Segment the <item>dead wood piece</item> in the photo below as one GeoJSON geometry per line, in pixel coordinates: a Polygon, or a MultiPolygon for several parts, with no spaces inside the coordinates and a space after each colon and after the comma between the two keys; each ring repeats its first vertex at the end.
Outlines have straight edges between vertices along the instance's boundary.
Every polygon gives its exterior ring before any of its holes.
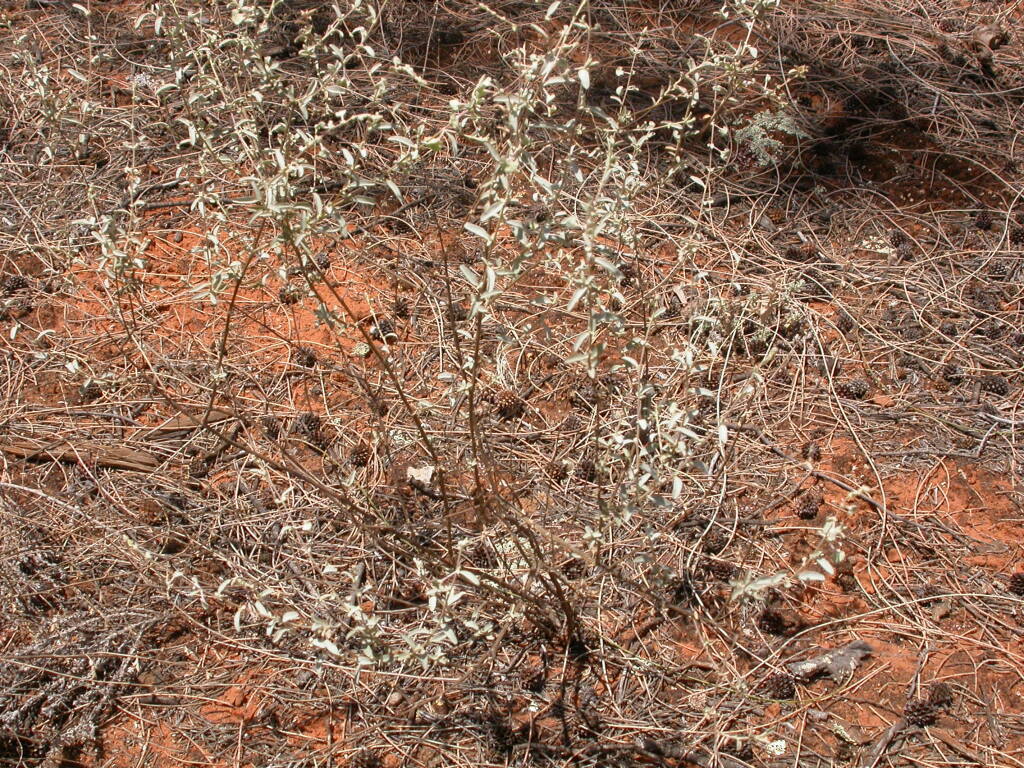
{"type": "Polygon", "coordinates": [[[205,425],[215,425],[234,418],[235,414],[224,409],[214,408],[207,413],[201,412],[194,414],[182,413],[170,418],[161,424],[157,426],[141,432],[136,436],[141,439],[148,439],[168,437],[192,431],[205,425]]]}
{"type": "Polygon", "coordinates": [[[979,765],[984,765],[986,761],[982,755],[970,749],[959,740],[948,734],[938,729],[931,729],[930,734],[965,758],[979,765]]]}
{"type": "Polygon", "coordinates": [[[54,461],[64,463],[77,463],[88,466],[137,471],[150,471],[159,466],[159,461],[149,453],[121,446],[110,446],[89,442],[73,443],[52,441],[48,442],[13,438],[0,445],[0,451],[32,461],[54,461]]]}
{"type": "Polygon", "coordinates": [[[839,684],[843,684],[849,680],[863,659],[873,652],[872,647],[866,642],[862,640],[856,640],[840,648],[831,650],[809,660],[789,663],[785,666],[793,676],[802,681],[808,681],[826,675],[839,684]]]}
{"type": "Polygon", "coordinates": [[[1006,32],[996,24],[990,24],[978,28],[974,33],[973,39],[979,47],[991,50],[996,50],[1004,45],[1008,42],[1008,36],[1006,32]]]}
{"type": "Polygon", "coordinates": [[[900,718],[877,738],[868,751],[863,761],[859,764],[858,768],[874,768],[885,753],[896,740],[907,728],[908,724],[905,718],[900,718]]]}

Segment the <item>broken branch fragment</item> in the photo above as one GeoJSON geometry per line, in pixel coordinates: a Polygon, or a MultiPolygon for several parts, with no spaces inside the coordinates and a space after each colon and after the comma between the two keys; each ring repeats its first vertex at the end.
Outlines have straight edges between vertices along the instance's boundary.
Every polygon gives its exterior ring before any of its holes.
{"type": "Polygon", "coordinates": [[[89,466],[138,471],[149,471],[155,469],[159,464],[158,460],[149,453],[121,446],[107,446],[87,442],[75,444],[37,441],[25,439],[12,439],[0,446],[0,451],[29,460],[48,460],[63,463],[76,463],[89,466]]]}
{"type": "Polygon", "coordinates": [[[840,648],[831,650],[811,659],[787,664],[786,668],[798,680],[806,682],[826,675],[839,684],[843,684],[849,681],[863,659],[870,655],[873,651],[872,647],[866,642],[862,640],[856,640],[840,648]]]}

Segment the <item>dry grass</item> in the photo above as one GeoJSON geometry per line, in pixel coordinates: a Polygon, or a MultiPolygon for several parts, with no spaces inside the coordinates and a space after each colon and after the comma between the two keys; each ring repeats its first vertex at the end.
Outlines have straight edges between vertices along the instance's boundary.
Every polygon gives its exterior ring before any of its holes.
{"type": "Polygon", "coordinates": [[[787,3],[754,22],[755,57],[736,50],[745,33],[705,3],[548,8],[524,3],[384,6],[378,18],[347,6],[335,32],[318,6],[279,5],[264,31],[231,22],[230,7],[179,2],[143,7],[75,8],[37,3],[8,13],[3,27],[0,246],[3,253],[2,596],[10,621],[0,632],[0,759],[15,765],[571,765],[1021,765],[1019,599],[1010,580],[1020,560],[1021,180],[1013,128],[1021,121],[1020,43],[983,50],[985,24],[1014,27],[1015,5],[990,18],[952,3],[787,3]],[[755,115],[785,115],[785,126],[758,132],[755,115]],[[548,52],[552,75],[526,56],[548,52]]]}

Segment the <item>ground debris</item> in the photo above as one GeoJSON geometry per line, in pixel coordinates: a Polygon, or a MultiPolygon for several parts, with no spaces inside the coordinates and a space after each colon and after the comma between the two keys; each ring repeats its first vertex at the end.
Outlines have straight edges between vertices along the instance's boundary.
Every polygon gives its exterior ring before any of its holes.
{"type": "Polygon", "coordinates": [[[872,646],[863,640],[855,640],[842,647],[828,651],[806,661],[792,662],[786,665],[791,674],[799,680],[806,682],[826,675],[838,684],[842,685],[849,681],[862,661],[873,652],[872,646]]]}

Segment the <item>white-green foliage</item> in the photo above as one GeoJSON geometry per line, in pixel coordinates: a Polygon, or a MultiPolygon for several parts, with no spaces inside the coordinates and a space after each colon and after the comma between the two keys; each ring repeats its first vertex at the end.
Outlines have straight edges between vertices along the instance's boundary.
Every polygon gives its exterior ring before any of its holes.
{"type": "Polygon", "coordinates": [[[792,116],[780,109],[773,112],[767,111],[758,112],[747,125],[735,132],[736,139],[739,144],[748,148],[761,165],[776,165],[782,160],[785,144],[773,134],[781,134],[795,138],[809,138],[808,134],[797,125],[792,116]]]}
{"type": "MultiPolygon", "coordinates": [[[[750,104],[775,101],[782,84],[765,78],[754,42],[756,17],[771,3],[737,3],[723,7],[723,15],[739,21],[748,34],[738,43],[697,37],[704,54],[691,57],[645,109],[635,106],[631,73],[620,66],[612,76],[586,53],[589,34],[588,3],[552,2],[546,16],[561,23],[532,25],[533,41],[506,48],[504,35],[517,30],[496,11],[481,7],[494,21],[494,34],[511,77],[500,83],[486,74],[430,122],[411,121],[391,104],[428,85],[414,66],[376,38],[387,9],[365,0],[339,0],[331,6],[327,26],[303,22],[297,57],[308,65],[298,78],[264,50],[284,3],[273,0],[231,0],[227,14],[171,0],[156,0],[136,23],[149,26],[170,45],[166,70],[146,81],[169,114],[167,126],[203,187],[186,187],[209,232],[197,255],[208,261],[213,279],[202,290],[210,302],[244,280],[258,260],[274,257],[290,265],[308,263],[318,236],[349,236],[350,223],[342,212],[409,203],[411,192],[400,183],[410,171],[443,158],[448,163],[470,156],[486,162],[462,228],[482,246],[482,266],[464,266],[455,280],[471,296],[470,320],[457,331],[469,345],[480,326],[499,323],[496,306],[527,270],[541,271],[550,278],[534,303],[581,318],[566,364],[588,377],[617,372],[605,363],[610,346],[618,353],[617,368],[644,407],[640,414],[614,410],[604,415],[597,440],[598,464],[614,486],[594,517],[580,518],[580,535],[594,552],[643,509],[670,506],[682,491],[698,435],[685,408],[661,396],[657,381],[639,381],[648,338],[621,313],[623,267],[643,246],[635,227],[651,182],[647,171],[653,138],[662,137],[656,151],[671,173],[684,172],[706,190],[717,170],[692,171],[690,144],[703,135],[715,158],[725,156],[729,136],[750,104]],[[594,97],[596,72],[603,72],[603,98],[594,97]]],[[[494,624],[466,594],[481,583],[471,568],[440,576],[423,569],[429,597],[427,623],[413,633],[391,627],[338,590],[300,603],[268,573],[268,583],[250,589],[236,620],[266,622],[266,634],[275,640],[301,630],[312,644],[336,656],[356,655],[359,663],[443,664],[459,630],[466,638],[488,638],[494,624]]],[[[141,223],[132,209],[92,223],[114,280],[123,280],[133,266],[141,223]]],[[[466,426],[485,373],[483,361],[467,350],[440,401],[462,408],[457,418],[466,426]]],[[[529,541],[508,530],[519,556],[503,558],[497,577],[513,592],[535,589],[538,554],[529,541]]],[[[792,128],[778,113],[763,112],[736,136],[771,155],[773,130],[792,128]]],[[[320,302],[317,318],[337,325],[350,319],[331,296],[312,287],[320,302]]],[[[683,345],[674,356],[681,372],[690,371],[697,349],[683,345]]],[[[721,453],[730,438],[721,425],[712,438],[721,453]]],[[[523,606],[509,599],[506,617],[519,616],[523,606]]],[[[416,406],[425,415],[434,405],[421,399],[416,406]]],[[[46,88],[46,72],[39,72],[36,88],[46,88]]],[[[695,343],[712,346],[720,342],[710,336],[695,343]]]]}
{"type": "Polygon", "coordinates": [[[841,547],[845,532],[844,526],[834,517],[828,517],[820,530],[820,540],[816,548],[804,557],[794,573],[787,570],[780,570],[770,574],[760,576],[751,572],[747,572],[733,582],[732,598],[758,600],[771,590],[777,590],[790,586],[796,582],[811,583],[823,582],[828,578],[835,575],[837,566],[845,560],[845,553],[841,547]]]}

